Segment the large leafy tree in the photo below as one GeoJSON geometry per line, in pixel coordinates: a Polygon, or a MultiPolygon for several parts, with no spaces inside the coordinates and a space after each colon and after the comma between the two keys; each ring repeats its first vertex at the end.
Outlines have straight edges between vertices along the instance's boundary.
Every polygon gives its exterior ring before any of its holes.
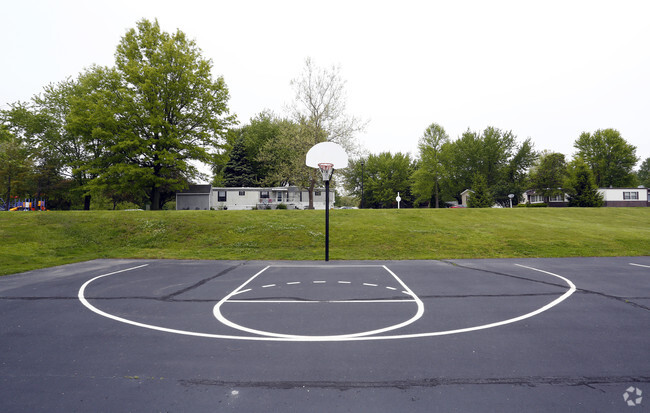
{"type": "Polygon", "coordinates": [[[521,193],[525,183],[526,171],[537,157],[530,139],[526,139],[522,144],[518,144],[515,136],[510,132],[505,132],[493,127],[489,127],[480,133],[468,130],[458,139],[443,149],[444,158],[446,163],[445,174],[450,195],[459,200],[459,195],[463,190],[471,188],[476,174],[483,176],[490,191],[494,196],[496,201],[505,205],[509,201],[508,194],[513,193],[517,194],[521,193]]]}
{"type": "Polygon", "coordinates": [[[359,199],[361,198],[361,174],[363,169],[364,175],[364,207],[375,208],[388,208],[397,207],[396,199],[398,191],[402,200],[400,206],[405,207],[413,207],[414,198],[411,192],[410,179],[414,169],[413,161],[408,154],[383,152],[377,155],[372,154],[367,157],[352,161],[348,168],[344,171],[345,189],[359,199]],[[363,160],[364,168],[360,168],[363,160]]]}
{"type": "Polygon", "coordinates": [[[578,139],[574,142],[574,146],[577,150],[577,156],[584,160],[591,169],[594,175],[595,182],[598,187],[623,187],[635,185],[635,177],[633,173],[633,169],[638,160],[636,153],[636,147],[626,142],[616,129],[602,129],[593,133],[583,132],[578,139]]]}
{"type": "Polygon", "coordinates": [[[68,96],[69,110],[66,119],[66,129],[70,136],[74,136],[83,157],[72,163],[75,173],[85,178],[84,188],[86,199],[93,193],[112,199],[114,207],[118,202],[127,200],[137,203],[143,202],[144,194],[137,181],[137,176],[129,176],[122,172],[128,170],[122,166],[130,161],[133,155],[129,147],[122,146],[119,150],[119,145],[124,141],[123,137],[130,133],[126,113],[121,74],[113,68],[93,66],[78,77],[73,93],[68,96]]]}
{"type": "Polygon", "coordinates": [[[212,61],[202,57],[200,48],[181,31],[172,34],[162,31],[157,21],[142,20],[121,39],[116,52],[115,68],[92,67],[74,80],[68,80],[46,87],[44,93],[36,97],[28,104],[17,103],[2,113],[2,122],[31,149],[38,166],[42,171],[53,171],[70,179],[78,193],[85,195],[85,208],[89,209],[91,192],[117,199],[141,200],[148,197],[153,209],[157,209],[177,190],[186,186],[189,181],[201,176],[193,161],[212,163],[224,138],[226,129],[235,121],[228,113],[228,90],[222,78],[212,79],[212,61]]]}
{"type": "Polygon", "coordinates": [[[537,194],[547,197],[555,195],[562,195],[566,192],[563,187],[568,173],[566,160],[564,154],[553,152],[544,152],[541,156],[537,163],[530,172],[531,188],[535,190],[537,194]]]}
{"type": "Polygon", "coordinates": [[[505,207],[509,205],[509,194],[515,195],[514,201],[518,204],[520,195],[529,188],[529,169],[535,162],[539,155],[534,149],[534,145],[529,137],[519,145],[517,145],[513,154],[509,159],[507,164],[501,171],[500,178],[496,185],[492,188],[495,195],[495,201],[505,207]]]}
{"type": "Polygon", "coordinates": [[[440,203],[440,192],[443,181],[444,175],[443,145],[449,142],[449,137],[442,126],[433,122],[425,131],[418,144],[419,154],[419,161],[418,166],[412,177],[412,189],[417,203],[426,202],[432,207],[438,208],[440,203]]]}
{"type": "MultiPolygon", "coordinates": [[[[287,119],[277,120],[279,127],[278,134],[272,139],[267,140],[259,152],[257,160],[260,164],[265,165],[263,184],[272,186],[290,184],[305,188],[317,183],[321,183],[322,177],[318,170],[305,165],[306,154],[313,145],[310,128],[304,124],[298,124],[287,119]]],[[[333,179],[336,183],[336,174],[333,179]]]]}
{"type": "Polygon", "coordinates": [[[234,117],[228,116],[228,90],[222,77],[212,79],[212,62],[202,57],[201,51],[193,40],[189,40],[180,30],[172,34],[162,31],[157,21],[151,22],[145,19],[137,23],[137,27],[128,31],[119,43],[116,53],[116,69],[122,80],[119,103],[124,129],[116,137],[115,143],[106,149],[110,154],[120,154],[108,169],[117,176],[133,177],[133,182],[147,193],[153,210],[160,208],[165,200],[163,194],[172,194],[186,185],[187,180],[199,176],[198,170],[190,161],[210,162],[234,117]]]}

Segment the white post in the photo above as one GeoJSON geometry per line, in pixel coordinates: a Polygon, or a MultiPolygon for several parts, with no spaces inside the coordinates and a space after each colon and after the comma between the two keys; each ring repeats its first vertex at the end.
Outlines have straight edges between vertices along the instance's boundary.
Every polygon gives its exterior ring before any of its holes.
{"type": "Polygon", "coordinates": [[[398,194],[396,198],[396,200],[398,204],[398,209],[400,209],[400,205],[401,199],[399,191],[398,194]]]}

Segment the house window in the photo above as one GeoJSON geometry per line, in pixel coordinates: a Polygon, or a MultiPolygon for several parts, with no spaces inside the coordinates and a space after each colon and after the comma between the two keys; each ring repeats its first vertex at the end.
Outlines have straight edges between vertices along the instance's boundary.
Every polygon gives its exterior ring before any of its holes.
{"type": "Polygon", "coordinates": [[[636,192],[623,192],[623,199],[626,200],[638,200],[639,198],[639,193],[635,191],[636,192]]]}
{"type": "Polygon", "coordinates": [[[245,196],[245,192],[244,190],[240,190],[239,192],[239,196],[245,196]]]}
{"type": "Polygon", "coordinates": [[[543,202],[543,196],[539,195],[532,195],[528,197],[531,203],[539,202],[543,202]]]}
{"type": "Polygon", "coordinates": [[[278,202],[282,202],[282,192],[278,192],[277,195],[277,200],[278,202]]]}
{"type": "Polygon", "coordinates": [[[260,198],[264,198],[268,199],[269,197],[269,191],[261,191],[260,194],[260,198]]]}
{"type": "Polygon", "coordinates": [[[321,196],[321,191],[316,190],[315,192],[314,190],[314,195],[317,196],[321,196]]]}
{"type": "Polygon", "coordinates": [[[226,191],[218,191],[218,202],[226,202],[226,191]]]}
{"type": "Polygon", "coordinates": [[[554,195],[550,197],[549,201],[552,202],[563,202],[564,200],[564,196],[562,195],[554,195]]]}

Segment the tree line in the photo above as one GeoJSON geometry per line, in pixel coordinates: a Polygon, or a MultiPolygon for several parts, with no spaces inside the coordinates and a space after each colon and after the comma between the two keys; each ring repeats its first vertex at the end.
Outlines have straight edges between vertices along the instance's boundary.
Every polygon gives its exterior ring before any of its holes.
{"type": "Polygon", "coordinates": [[[153,209],[159,209],[177,191],[187,186],[187,182],[199,177],[200,173],[191,161],[212,162],[214,149],[234,121],[234,117],[227,112],[228,90],[222,77],[212,78],[212,62],[201,55],[201,51],[193,40],[189,40],[183,32],[167,33],[161,30],[158,22],[142,20],[122,38],[116,49],[114,67],[91,66],[77,77],[47,86],[42,93],[28,102],[16,102],[0,113],[3,150],[1,156],[12,160],[2,166],[3,192],[9,198],[14,194],[28,193],[32,196],[48,198],[50,207],[65,209],[82,207],[89,210],[91,197],[98,196],[113,203],[128,202],[139,205],[149,203],[153,209]]]}
{"type": "Polygon", "coordinates": [[[633,187],[639,185],[650,186],[650,157],[645,160],[637,172],[633,168],[639,160],[634,146],[625,141],[618,131],[611,129],[598,130],[593,133],[584,132],[573,142],[577,152],[569,162],[563,154],[550,151],[536,152],[530,139],[520,141],[510,132],[491,127],[479,132],[468,130],[455,140],[451,140],[443,127],[435,123],[427,127],[419,141],[418,155],[414,160],[404,153],[371,155],[353,161],[345,174],[345,189],[359,200],[363,197],[364,206],[375,208],[396,207],[395,195],[399,192],[404,206],[442,208],[461,201],[461,191],[470,190],[469,207],[509,206],[511,193],[515,205],[523,201],[524,191],[531,190],[548,200],[551,196],[568,194],[569,206],[602,206],[602,199],[597,191],[599,187],[633,187]]]}
{"type": "Polygon", "coordinates": [[[307,58],[301,74],[290,82],[296,96],[283,117],[267,110],[252,118],[242,126],[228,108],[229,92],[223,77],[212,77],[213,61],[202,56],[201,49],[179,29],[174,34],[162,31],[157,21],[142,20],[126,32],[116,47],[114,67],[91,66],[76,77],[47,86],[28,102],[16,102],[0,112],[0,198],[45,197],[51,209],[114,208],[121,206],[162,208],[191,183],[209,178],[198,169],[197,162],[211,165],[214,186],[277,186],[289,184],[309,189],[312,204],[314,187],[321,184],[318,172],[304,165],[305,153],[315,144],[327,140],[341,144],[352,157],[349,167],[335,175],[337,187],[342,189],[348,203],[369,208],[388,208],[396,206],[395,195],[400,192],[403,207],[442,207],[459,200],[462,190],[472,189],[472,206],[506,205],[509,194],[516,194],[515,204],[524,190],[533,189],[544,196],[552,196],[561,190],[575,196],[597,186],[649,185],[649,159],[635,173],[636,151],[613,128],[582,134],[575,142],[577,153],[570,162],[562,154],[535,151],[530,139],[519,141],[511,132],[488,126],[484,131],[467,131],[453,141],[438,123],[427,127],[419,141],[417,156],[404,153],[365,154],[354,137],[367,123],[346,113],[345,84],[338,67],[320,68],[307,58]],[[578,189],[578,182],[589,189],[578,189]]]}
{"type": "Polygon", "coordinates": [[[121,39],[116,49],[114,67],[91,66],[75,78],[50,85],[28,102],[16,102],[0,112],[0,197],[47,197],[51,209],[90,209],[91,203],[102,208],[120,205],[142,206],[147,203],[154,209],[160,209],[180,190],[208,177],[197,168],[197,162],[212,166],[215,183],[229,185],[295,184],[310,189],[310,205],[318,176],[315,171],[304,166],[304,161],[289,155],[304,154],[314,144],[327,140],[341,144],[351,153],[359,152],[353,135],[365,127],[365,122],[346,114],[343,82],[338,67],[320,68],[307,58],[302,73],[291,82],[296,97],[286,117],[281,119],[270,112],[263,112],[242,128],[228,109],[229,92],[223,77],[212,77],[213,62],[203,57],[196,43],[179,30],[174,33],[163,32],[158,23],[143,19],[121,39]]]}

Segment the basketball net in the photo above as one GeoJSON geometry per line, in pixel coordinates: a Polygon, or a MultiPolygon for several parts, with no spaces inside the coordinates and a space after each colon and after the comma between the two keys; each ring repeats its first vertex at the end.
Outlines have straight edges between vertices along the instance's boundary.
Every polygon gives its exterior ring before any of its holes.
{"type": "Polygon", "coordinates": [[[333,171],[333,164],[331,163],[318,163],[319,168],[321,172],[323,181],[328,182],[331,178],[333,171]]]}

